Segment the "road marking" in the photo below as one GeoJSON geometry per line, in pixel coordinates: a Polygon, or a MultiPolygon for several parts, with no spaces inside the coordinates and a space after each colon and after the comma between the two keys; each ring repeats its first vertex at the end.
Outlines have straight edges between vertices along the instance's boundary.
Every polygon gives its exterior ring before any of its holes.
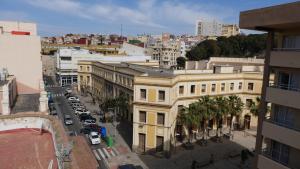
{"type": "Polygon", "coordinates": [[[102,149],[107,157],[108,158],[110,158],[111,157],[106,149],[107,148],[102,148],[102,149]]]}
{"type": "Polygon", "coordinates": [[[98,161],[102,161],[101,160],[96,150],[93,150],[93,152],[95,156],[98,161]]]}
{"type": "Polygon", "coordinates": [[[110,149],[110,151],[112,155],[112,156],[116,156],[115,151],[114,153],[113,149],[110,149]]]}
{"type": "Polygon", "coordinates": [[[101,150],[102,149],[97,149],[97,150],[103,159],[106,159],[106,157],[101,150]]]}
{"type": "Polygon", "coordinates": [[[117,154],[115,155],[119,155],[119,153],[114,146],[113,148],[112,146],[112,150],[117,154]]]}

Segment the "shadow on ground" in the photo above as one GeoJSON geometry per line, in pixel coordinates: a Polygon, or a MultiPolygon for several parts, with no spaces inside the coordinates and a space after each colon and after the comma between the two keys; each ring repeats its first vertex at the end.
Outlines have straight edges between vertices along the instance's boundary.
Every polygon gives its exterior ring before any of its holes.
{"type": "Polygon", "coordinates": [[[207,146],[201,146],[197,143],[192,144],[194,145],[192,150],[188,150],[182,146],[176,147],[175,152],[172,153],[170,158],[158,158],[157,156],[149,155],[139,155],[140,159],[151,169],[192,169],[193,161],[196,161],[195,169],[201,168],[202,169],[247,169],[252,167],[253,160],[253,156],[248,155],[248,159],[245,164],[241,165],[241,151],[247,148],[224,138],[222,143],[216,143],[209,140],[207,146]]]}
{"type": "Polygon", "coordinates": [[[130,149],[132,146],[132,123],[131,125],[128,121],[122,120],[121,120],[117,126],[117,129],[119,133],[125,141],[130,149]]]}

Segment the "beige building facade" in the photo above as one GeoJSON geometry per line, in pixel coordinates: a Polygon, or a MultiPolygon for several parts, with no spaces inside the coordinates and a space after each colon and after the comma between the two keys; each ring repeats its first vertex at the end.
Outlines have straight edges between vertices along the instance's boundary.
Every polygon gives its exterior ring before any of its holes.
{"type": "MultiPolygon", "coordinates": [[[[178,127],[176,121],[178,113],[183,106],[187,106],[196,101],[202,96],[208,95],[211,96],[224,96],[235,95],[239,96],[246,105],[255,100],[261,94],[262,78],[263,76],[262,71],[254,71],[259,69],[254,69],[251,71],[243,71],[242,67],[239,71],[234,70],[233,67],[225,66],[219,66],[215,69],[189,70],[170,70],[128,63],[111,64],[87,61],[80,61],[78,67],[79,90],[83,90],[88,89],[101,100],[111,97],[115,97],[123,92],[128,98],[130,104],[128,110],[123,116],[133,123],[133,138],[132,147],[135,151],[140,152],[154,151],[170,151],[171,147],[175,145],[175,137],[178,127]],[[162,149],[158,150],[157,147],[162,149]]],[[[234,118],[233,122],[242,128],[251,129],[256,128],[257,122],[257,118],[251,114],[247,106],[245,106],[241,115],[234,118]]],[[[216,129],[216,121],[211,119],[210,124],[212,129],[216,129]]],[[[226,117],[224,117],[223,122],[224,126],[231,126],[226,117]]]]}
{"type": "Polygon", "coordinates": [[[256,145],[256,168],[261,169],[293,169],[300,168],[299,155],[300,157],[300,108],[299,104],[300,96],[299,92],[300,86],[300,61],[299,57],[300,39],[300,2],[295,2],[286,4],[241,12],[240,17],[240,27],[246,29],[267,31],[268,33],[266,55],[265,54],[266,61],[265,62],[261,109],[259,116],[256,145]],[[270,72],[275,72],[275,77],[274,83],[269,82],[270,72]],[[271,110],[270,115],[267,115],[268,108],[266,106],[271,103],[271,110]]]}
{"type": "Polygon", "coordinates": [[[38,95],[41,97],[36,101],[40,103],[40,111],[45,112],[47,109],[47,100],[46,93],[44,90],[44,84],[42,74],[41,48],[40,38],[37,34],[37,29],[35,23],[14,22],[6,21],[0,21],[0,67],[8,70],[11,76],[12,74],[16,79],[17,87],[17,91],[18,95],[38,95]]]}

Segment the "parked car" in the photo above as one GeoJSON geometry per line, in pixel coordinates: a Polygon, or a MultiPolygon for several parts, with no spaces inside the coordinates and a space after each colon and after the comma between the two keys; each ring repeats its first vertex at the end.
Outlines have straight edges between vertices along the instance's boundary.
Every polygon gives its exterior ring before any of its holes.
{"type": "Polygon", "coordinates": [[[75,96],[72,96],[68,98],[69,101],[76,100],[76,101],[80,101],[80,99],[79,98],[75,96]]]}
{"type": "Polygon", "coordinates": [[[95,118],[88,114],[84,113],[80,114],[79,117],[80,121],[84,121],[88,119],[91,119],[95,121],[96,123],[96,118],[95,118]]]}
{"type": "Polygon", "coordinates": [[[100,136],[99,136],[97,132],[90,132],[89,137],[89,138],[91,142],[91,144],[95,145],[96,144],[100,144],[101,142],[100,136]]]}
{"type": "Polygon", "coordinates": [[[84,113],[88,115],[91,114],[89,113],[91,112],[86,109],[82,107],[79,107],[75,109],[75,113],[76,115],[80,115],[80,114],[84,113]]]}
{"type": "Polygon", "coordinates": [[[81,109],[85,109],[85,106],[83,104],[79,103],[75,103],[71,104],[73,110],[81,109]]]}
{"type": "Polygon", "coordinates": [[[72,93],[72,89],[68,88],[64,91],[67,93],[72,93]]]}
{"type": "Polygon", "coordinates": [[[90,119],[88,119],[83,122],[83,126],[88,126],[92,124],[96,124],[94,120],[90,119]]]}
{"type": "Polygon", "coordinates": [[[80,129],[80,133],[87,134],[89,134],[91,132],[95,132],[100,133],[101,127],[96,125],[97,124],[90,124],[92,125],[85,126],[85,127],[80,129]]]}
{"type": "Polygon", "coordinates": [[[64,121],[66,125],[72,125],[73,123],[73,121],[70,115],[65,115],[64,117],[64,121]]]}

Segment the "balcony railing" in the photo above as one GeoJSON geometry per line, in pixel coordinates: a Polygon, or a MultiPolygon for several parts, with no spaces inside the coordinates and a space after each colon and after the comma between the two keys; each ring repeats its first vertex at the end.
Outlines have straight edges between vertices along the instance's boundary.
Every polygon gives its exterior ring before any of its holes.
{"type": "Polygon", "coordinates": [[[300,52],[300,48],[273,48],[272,51],[291,51],[300,52]]]}
{"type": "Polygon", "coordinates": [[[263,148],[265,149],[262,149],[262,155],[272,160],[273,161],[275,161],[291,169],[292,169],[294,168],[290,168],[288,161],[289,160],[288,153],[287,155],[283,154],[281,154],[281,152],[273,150],[273,151],[267,148],[263,148]],[[287,158],[287,160],[284,160],[284,158],[287,158]],[[277,158],[274,157],[277,156],[277,158]]]}
{"type": "Polygon", "coordinates": [[[293,130],[300,132],[300,128],[296,127],[292,124],[289,122],[280,122],[275,120],[271,118],[266,117],[265,120],[267,122],[271,122],[269,123],[275,124],[279,126],[287,128],[293,130]]]}
{"type": "Polygon", "coordinates": [[[279,84],[271,83],[270,82],[269,87],[277,88],[285,90],[296,91],[300,92],[300,87],[298,86],[293,85],[289,84],[279,84]]]}

